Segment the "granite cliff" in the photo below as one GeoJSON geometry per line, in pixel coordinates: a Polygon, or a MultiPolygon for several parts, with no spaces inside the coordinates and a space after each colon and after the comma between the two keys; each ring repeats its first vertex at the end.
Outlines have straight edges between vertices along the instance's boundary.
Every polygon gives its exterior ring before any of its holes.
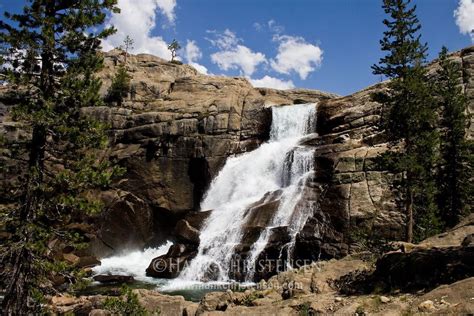
{"type": "MultiPolygon", "coordinates": [[[[199,203],[205,191],[224,163],[227,157],[254,149],[268,138],[271,121],[271,106],[305,103],[317,103],[317,134],[306,140],[304,146],[315,147],[315,172],[305,185],[305,195],[319,206],[305,225],[297,240],[295,252],[299,258],[310,259],[340,257],[349,252],[351,234],[355,228],[366,227],[384,236],[395,238],[402,238],[404,217],[397,202],[397,194],[391,185],[396,176],[378,168],[374,162],[376,156],[387,149],[386,140],[378,125],[382,109],[381,105],[372,101],[371,94],[385,87],[384,82],[345,97],[314,90],[278,90],[252,87],[246,79],[202,75],[190,66],[171,63],[156,57],[142,54],[127,57],[127,68],[132,77],[132,90],[121,107],[84,108],[84,113],[109,123],[111,142],[108,155],[127,168],[126,175],[109,190],[100,194],[107,207],[103,215],[91,222],[91,227],[85,228],[91,235],[91,252],[100,257],[131,248],[138,248],[159,243],[171,238],[192,250],[197,245],[196,234],[208,212],[199,212],[199,203]]],[[[468,113],[474,112],[474,46],[452,55],[453,59],[462,64],[464,90],[469,99],[468,113]]],[[[255,235],[274,213],[274,201],[253,205],[254,220],[248,223],[240,251],[245,254],[255,235]]],[[[0,128],[7,142],[16,143],[29,137],[24,127],[10,120],[9,110],[14,101],[2,96],[0,128]]],[[[118,50],[105,54],[105,69],[99,74],[103,81],[102,94],[106,93],[116,68],[125,58],[118,50]]],[[[16,172],[6,175],[2,180],[3,192],[14,192],[16,179],[21,173],[21,162],[11,160],[9,151],[2,151],[2,161],[15,167],[16,172]]],[[[270,258],[286,239],[279,229],[263,253],[270,258]]],[[[474,127],[471,123],[468,136],[473,137],[474,127]]],[[[433,74],[437,66],[434,62],[429,66],[433,74]]],[[[3,204],[10,203],[8,199],[1,199],[3,204]]],[[[9,87],[2,87],[3,95],[9,87]]]]}

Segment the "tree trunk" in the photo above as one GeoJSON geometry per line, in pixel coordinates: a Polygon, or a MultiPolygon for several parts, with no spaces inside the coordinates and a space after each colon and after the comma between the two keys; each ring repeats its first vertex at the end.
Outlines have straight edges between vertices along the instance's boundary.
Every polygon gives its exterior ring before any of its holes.
{"type": "Polygon", "coordinates": [[[29,247],[31,240],[31,231],[28,225],[35,221],[36,211],[42,194],[38,186],[43,180],[44,161],[46,140],[46,131],[44,126],[38,125],[33,128],[33,134],[30,148],[29,159],[29,167],[27,177],[27,182],[24,197],[21,206],[18,220],[21,226],[17,228],[18,230],[18,235],[21,239],[21,246],[11,252],[11,267],[12,271],[11,278],[9,278],[4,299],[2,303],[2,311],[4,315],[27,315],[31,310],[31,280],[34,274],[33,268],[31,265],[32,253],[29,247]]]}
{"type": "Polygon", "coordinates": [[[22,247],[14,253],[15,257],[14,259],[12,273],[10,281],[6,289],[6,294],[2,303],[2,309],[3,315],[27,315],[31,312],[28,300],[29,296],[29,291],[28,284],[30,283],[31,273],[30,260],[28,251],[26,247],[22,247]]]}
{"type": "Polygon", "coordinates": [[[414,224],[413,213],[413,193],[412,189],[408,183],[407,185],[406,208],[406,217],[407,215],[406,222],[406,241],[410,243],[413,241],[413,228],[414,224]]]}

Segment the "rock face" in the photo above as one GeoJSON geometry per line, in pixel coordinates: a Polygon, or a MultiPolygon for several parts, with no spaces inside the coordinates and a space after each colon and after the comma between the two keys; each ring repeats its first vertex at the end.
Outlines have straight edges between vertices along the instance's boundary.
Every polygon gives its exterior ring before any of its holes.
{"type": "MultiPolygon", "coordinates": [[[[92,116],[110,124],[111,146],[109,155],[127,169],[127,174],[108,191],[100,193],[107,206],[105,213],[95,222],[99,230],[91,243],[91,252],[99,257],[130,248],[137,248],[160,243],[171,236],[193,252],[199,239],[197,233],[208,213],[197,213],[201,199],[210,183],[229,156],[253,149],[268,138],[271,121],[271,106],[278,105],[318,102],[317,121],[318,135],[307,140],[303,146],[315,147],[315,173],[306,183],[305,194],[306,200],[318,206],[296,239],[295,252],[297,257],[310,260],[343,256],[348,252],[350,236],[356,227],[365,227],[387,237],[401,237],[404,218],[391,185],[396,176],[378,169],[373,159],[387,148],[383,134],[378,125],[382,107],[370,99],[372,93],[385,88],[383,83],[345,97],[313,90],[277,90],[252,87],[246,79],[199,75],[191,66],[174,64],[153,56],[143,54],[128,57],[126,66],[132,76],[132,90],[121,106],[83,108],[83,114],[92,116]]],[[[245,253],[259,231],[268,222],[278,205],[278,197],[263,205],[255,205],[249,210],[252,221],[244,224],[246,229],[241,251],[245,253]]],[[[474,46],[451,56],[463,66],[463,88],[469,99],[468,113],[474,113],[474,46]]],[[[2,97],[0,101],[0,129],[8,142],[21,142],[29,137],[23,126],[11,121],[8,110],[11,104],[2,97]]],[[[7,164],[15,166],[16,170],[2,179],[0,196],[5,197],[13,192],[22,168],[20,162],[11,160],[9,152],[2,152],[0,159],[7,164]]],[[[105,54],[105,69],[99,74],[104,82],[102,93],[106,93],[117,67],[125,58],[116,51],[105,54]]],[[[279,228],[262,256],[275,256],[276,250],[287,241],[283,228],[279,228]]],[[[474,123],[469,126],[470,137],[474,136],[474,123]]],[[[12,201],[2,198],[1,203],[6,204],[12,201]]],[[[435,62],[430,68],[433,72],[437,66],[435,62]]]]}
{"type": "MultiPolygon", "coordinates": [[[[270,105],[316,102],[334,97],[334,95],[317,91],[299,90],[284,92],[268,89],[254,89],[247,80],[240,78],[212,77],[200,75],[190,66],[173,64],[150,55],[138,55],[128,57],[127,67],[132,76],[132,92],[121,108],[109,107],[84,109],[85,113],[111,123],[114,142],[112,153],[126,169],[127,173],[116,189],[127,193],[130,198],[143,201],[146,205],[140,209],[141,217],[153,224],[152,234],[147,226],[141,223],[131,224],[119,220],[124,210],[113,209],[103,218],[101,233],[103,239],[111,235],[106,227],[117,226],[115,231],[132,228],[138,232],[148,231],[147,235],[135,234],[130,242],[136,246],[165,239],[174,231],[179,233],[178,238],[191,238],[196,241],[196,235],[183,237],[183,222],[179,221],[191,212],[198,210],[200,201],[206,189],[228,156],[252,149],[268,138],[271,116],[270,105]],[[180,227],[173,229],[178,222],[180,227]]],[[[106,55],[106,67],[101,75],[105,83],[103,89],[104,95],[117,66],[123,57],[114,51],[106,55]]],[[[124,243],[107,240],[108,244],[116,250],[124,243]]],[[[126,198],[125,204],[130,204],[126,198]]]]}

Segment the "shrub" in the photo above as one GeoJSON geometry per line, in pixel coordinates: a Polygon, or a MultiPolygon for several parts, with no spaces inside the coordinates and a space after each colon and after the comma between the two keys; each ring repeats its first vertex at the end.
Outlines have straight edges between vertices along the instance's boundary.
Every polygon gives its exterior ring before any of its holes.
{"type": "Polygon", "coordinates": [[[133,293],[131,288],[124,286],[121,290],[121,297],[109,297],[105,300],[104,304],[104,308],[112,313],[112,314],[125,315],[144,316],[148,314],[146,310],[139,302],[137,294],[133,293]]]}

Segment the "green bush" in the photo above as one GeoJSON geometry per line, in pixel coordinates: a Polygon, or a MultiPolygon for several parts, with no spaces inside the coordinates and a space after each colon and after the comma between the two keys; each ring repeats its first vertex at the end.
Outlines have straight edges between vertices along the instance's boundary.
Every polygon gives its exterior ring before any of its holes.
{"type": "Polygon", "coordinates": [[[121,290],[121,297],[109,297],[105,300],[104,304],[104,308],[110,312],[115,315],[125,315],[144,316],[148,315],[146,310],[139,302],[137,294],[133,293],[131,288],[124,286],[121,290]]]}

